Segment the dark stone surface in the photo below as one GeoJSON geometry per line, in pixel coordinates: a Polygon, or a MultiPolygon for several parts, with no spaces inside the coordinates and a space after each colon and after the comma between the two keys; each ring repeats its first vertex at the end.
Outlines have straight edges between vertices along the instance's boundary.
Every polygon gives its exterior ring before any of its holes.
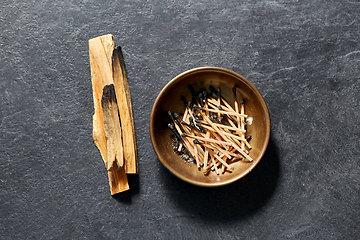
{"type": "Polygon", "coordinates": [[[270,239],[357,239],[360,231],[360,118],[359,113],[360,91],[360,4],[359,0],[345,1],[204,1],[89,1],[5,1],[0,2],[0,158],[0,239],[270,239]],[[172,176],[158,161],[149,139],[148,122],[152,105],[158,93],[167,82],[185,70],[206,65],[224,67],[240,73],[256,85],[268,104],[272,120],[272,136],[266,155],[256,169],[239,182],[220,188],[201,188],[190,185],[172,176]],[[114,34],[116,44],[122,46],[132,95],[139,156],[140,175],[130,177],[131,191],[114,197],[110,196],[106,171],[99,152],[92,142],[92,123],[93,105],[87,40],[108,33],[114,34]]]}

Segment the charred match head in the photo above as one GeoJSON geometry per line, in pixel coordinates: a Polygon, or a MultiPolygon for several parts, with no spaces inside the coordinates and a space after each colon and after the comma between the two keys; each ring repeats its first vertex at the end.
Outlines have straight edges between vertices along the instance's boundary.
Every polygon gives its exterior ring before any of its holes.
{"type": "Polygon", "coordinates": [[[172,130],[174,129],[174,124],[172,123],[168,123],[168,127],[172,130]]]}
{"type": "Polygon", "coordinates": [[[221,97],[220,92],[220,88],[218,87],[216,88],[217,94],[217,98],[220,99],[221,97]]]}
{"type": "Polygon", "coordinates": [[[192,95],[192,99],[191,106],[192,108],[192,104],[193,105],[197,103],[197,98],[196,93],[194,89],[190,83],[188,86],[188,87],[192,95]]]}
{"type": "Polygon", "coordinates": [[[173,124],[177,124],[177,127],[178,125],[180,129],[183,133],[184,130],[178,120],[179,116],[177,113],[171,113],[171,111],[169,111],[167,112],[173,123],[173,124]]]}
{"type": "Polygon", "coordinates": [[[188,103],[186,99],[185,96],[181,96],[181,98],[184,103],[186,108],[190,107],[188,105],[188,103]]]}
{"type": "Polygon", "coordinates": [[[252,136],[250,135],[248,135],[244,138],[248,141],[246,142],[250,142],[250,141],[252,138],[252,136]]]}
{"type": "Polygon", "coordinates": [[[214,114],[213,116],[213,120],[218,123],[221,124],[221,122],[217,115],[214,114]]]}
{"type": "Polygon", "coordinates": [[[236,87],[235,85],[232,89],[235,101],[237,101],[236,87]]]}
{"type": "Polygon", "coordinates": [[[172,121],[175,121],[175,119],[172,113],[170,112],[172,111],[169,111],[167,112],[172,121]]]}
{"type": "Polygon", "coordinates": [[[180,135],[179,133],[175,128],[175,127],[174,123],[169,123],[168,126],[173,133],[179,140],[183,142],[183,140],[180,135]]]}
{"type": "Polygon", "coordinates": [[[208,96],[208,91],[207,93],[206,89],[202,88],[199,90],[203,95],[203,97],[205,101],[206,101],[206,100],[208,96]]]}
{"type": "Polygon", "coordinates": [[[190,128],[192,127],[187,123],[185,121],[181,121],[181,124],[190,128]]]}
{"type": "Polygon", "coordinates": [[[190,91],[194,98],[195,95],[196,97],[195,91],[191,84],[189,84],[188,87],[190,91]]]}
{"type": "Polygon", "coordinates": [[[173,117],[176,119],[180,118],[178,117],[180,116],[176,113],[173,113],[173,117]]]}
{"type": "Polygon", "coordinates": [[[204,101],[203,94],[200,92],[198,95],[200,102],[201,107],[204,107],[204,101]]]}
{"type": "Polygon", "coordinates": [[[213,94],[216,96],[217,96],[217,93],[214,87],[213,86],[209,86],[210,95],[213,94]]]}

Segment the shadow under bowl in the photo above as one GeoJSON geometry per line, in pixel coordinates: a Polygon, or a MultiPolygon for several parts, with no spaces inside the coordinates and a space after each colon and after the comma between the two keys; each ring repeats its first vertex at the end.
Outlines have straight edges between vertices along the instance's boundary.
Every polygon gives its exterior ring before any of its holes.
{"type": "Polygon", "coordinates": [[[154,103],[151,113],[149,127],[151,140],[155,153],[162,164],[177,177],[192,184],[208,187],[213,187],[225,185],[239,180],[247,174],[258,164],[265,152],[269,141],[271,125],[269,112],[266,104],[261,94],[252,83],[242,76],[232,71],[223,68],[213,67],[200,67],[184,72],[173,79],[161,90],[154,103]],[[184,95],[189,102],[192,97],[189,87],[190,83],[197,92],[201,88],[208,90],[210,86],[219,87],[221,91],[221,96],[234,107],[234,98],[232,88],[237,85],[237,97],[238,101],[245,100],[245,114],[253,118],[252,124],[247,124],[247,136],[249,133],[252,137],[250,144],[252,148],[249,152],[249,156],[254,160],[251,162],[243,160],[233,163],[234,170],[218,175],[213,171],[208,175],[204,175],[202,168],[199,170],[195,164],[189,164],[183,159],[173,150],[172,133],[168,126],[171,120],[167,112],[185,113],[185,106],[181,98],[184,95]]]}

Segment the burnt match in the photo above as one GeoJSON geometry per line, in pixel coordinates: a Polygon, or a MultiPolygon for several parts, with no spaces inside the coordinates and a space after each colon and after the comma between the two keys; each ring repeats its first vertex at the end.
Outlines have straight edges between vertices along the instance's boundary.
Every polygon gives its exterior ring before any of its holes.
{"type": "Polygon", "coordinates": [[[244,100],[238,101],[238,87],[234,86],[232,89],[234,99],[232,105],[221,96],[220,88],[211,86],[209,88],[210,94],[202,87],[197,93],[191,84],[188,86],[192,96],[192,99],[189,103],[183,95],[181,98],[186,108],[180,120],[179,114],[168,112],[171,122],[168,126],[174,134],[179,140],[174,142],[174,149],[179,150],[183,144],[195,160],[197,167],[203,169],[205,176],[212,171],[218,174],[231,173],[235,166],[234,162],[245,160],[250,163],[253,159],[249,156],[249,152],[252,148],[248,141],[252,140],[250,135],[245,135],[247,131],[246,124],[245,104],[244,100]]]}

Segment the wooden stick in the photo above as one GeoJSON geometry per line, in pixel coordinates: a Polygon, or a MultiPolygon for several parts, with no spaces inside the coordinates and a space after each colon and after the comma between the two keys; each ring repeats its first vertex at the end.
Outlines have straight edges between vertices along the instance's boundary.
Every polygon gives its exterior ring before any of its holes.
{"type": "MultiPolygon", "coordinates": [[[[237,113],[239,113],[239,108],[238,104],[236,91],[236,87],[233,87],[232,91],[233,90],[234,99],[235,111],[237,113]]],[[[236,118],[238,125],[239,129],[241,127],[240,118],[239,116],[236,116],[236,118]]]]}
{"type": "MultiPolygon", "coordinates": [[[[113,35],[109,34],[89,40],[89,53],[91,72],[94,108],[93,123],[93,140],[100,152],[106,167],[107,165],[108,158],[107,143],[104,127],[103,112],[101,104],[101,100],[104,86],[113,83],[112,58],[114,47],[113,35]]],[[[115,169],[108,171],[109,182],[111,195],[128,190],[129,186],[125,172],[123,168],[115,169]]]]}
{"type": "MultiPolygon", "coordinates": [[[[246,125],[245,119],[246,118],[242,117],[241,118],[240,128],[245,131],[245,123],[246,125]]],[[[244,113],[244,100],[242,100],[241,103],[241,113],[244,113]]],[[[241,148],[244,150],[245,149],[244,144],[244,141],[242,141],[241,148]]],[[[245,136],[242,132],[241,137],[245,138],[245,136]]],[[[248,142],[246,141],[245,141],[246,144],[248,142]]]]}
{"type": "Polygon", "coordinates": [[[245,145],[250,149],[252,148],[251,146],[244,137],[245,136],[238,136],[231,133],[225,132],[224,130],[223,134],[232,138],[234,138],[241,141],[241,143],[245,145]]]}
{"type": "MultiPolygon", "coordinates": [[[[190,153],[197,161],[198,163],[199,158],[196,159],[196,156],[200,154],[203,157],[204,153],[201,150],[202,149],[198,149],[198,146],[191,141],[189,141],[185,138],[182,137],[184,134],[178,125],[174,124],[176,130],[179,135],[181,140],[185,143],[186,147],[189,151],[190,153]],[[194,150],[196,146],[197,150],[196,153],[194,150]],[[200,153],[199,152],[200,150],[200,153]]],[[[186,132],[190,134],[191,133],[187,130],[185,130],[186,132]]]]}
{"type": "Polygon", "coordinates": [[[220,135],[225,141],[229,141],[230,143],[230,141],[216,125],[211,121],[210,120],[206,115],[203,115],[204,120],[208,122],[219,135],[220,133],[220,135]]]}
{"type": "MultiPolygon", "coordinates": [[[[239,136],[232,133],[231,134],[229,130],[225,128],[225,129],[223,132],[220,128],[222,127],[220,126],[219,130],[222,131],[223,134],[227,136],[235,138],[241,141],[246,141],[246,138],[242,137],[239,136]]],[[[207,125],[203,125],[202,127],[210,131],[212,131],[216,132],[213,128],[207,125]]],[[[247,145],[250,149],[251,147],[251,146],[248,142],[247,145]]]]}
{"type": "Polygon", "coordinates": [[[193,138],[199,140],[199,141],[208,142],[216,143],[222,145],[226,145],[231,146],[232,144],[232,143],[216,140],[208,138],[199,137],[197,136],[193,136],[184,134],[181,136],[186,137],[193,138]]]}
{"type": "Polygon", "coordinates": [[[111,195],[125,191],[130,189],[129,186],[127,176],[125,172],[123,167],[117,170],[113,169],[115,170],[108,171],[108,175],[110,188],[111,195]]]}
{"type": "Polygon", "coordinates": [[[204,160],[203,169],[205,170],[208,164],[209,154],[209,152],[207,148],[205,151],[204,160]]]}
{"type": "Polygon", "coordinates": [[[130,174],[138,174],[138,160],[136,140],[134,123],[131,99],[129,86],[122,52],[119,46],[114,49],[113,54],[112,60],[113,66],[113,80],[115,87],[116,96],[118,100],[118,107],[122,125],[122,134],[124,154],[125,166],[125,173],[130,174]]]}
{"type": "Polygon", "coordinates": [[[220,172],[219,173],[218,167],[216,163],[214,158],[211,159],[216,173],[218,176],[220,172]]]}
{"type": "MultiPolygon", "coordinates": [[[[208,164],[209,152],[207,148],[205,148],[204,163],[203,167],[204,169],[205,170],[208,164]]],[[[207,109],[208,105],[207,100],[207,95],[205,90],[204,89],[205,95],[205,106],[207,109]]],[[[207,131],[205,137],[205,138],[209,138],[210,137],[210,133],[211,132],[207,131]]],[[[206,114],[208,115],[209,113],[207,110],[206,114]]]]}
{"type": "Polygon", "coordinates": [[[221,114],[234,116],[241,117],[247,117],[247,115],[236,113],[238,112],[231,112],[225,111],[214,109],[199,107],[198,106],[195,108],[205,111],[207,111],[221,114]]]}
{"type": "Polygon", "coordinates": [[[241,153],[241,155],[247,159],[251,162],[254,160],[249,156],[249,155],[244,152],[244,150],[243,150],[238,146],[236,144],[232,143],[232,146],[241,153]]]}
{"type": "Polygon", "coordinates": [[[196,163],[198,168],[200,168],[200,165],[198,153],[198,146],[197,148],[196,144],[194,144],[194,151],[196,163]]]}
{"type": "MultiPolygon", "coordinates": [[[[213,124],[219,128],[221,128],[235,131],[239,133],[242,133],[246,131],[244,130],[242,130],[236,127],[226,125],[222,124],[214,123],[213,121],[213,124]]],[[[201,126],[208,129],[214,129],[210,127],[209,127],[208,123],[205,121],[201,121],[199,122],[203,125],[201,126]]]]}
{"type": "Polygon", "coordinates": [[[186,122],[187,117],[188,119],[189,110],[186,108],[184,113],[182,121],[185,121],[186,122]]]}
{"type": "Polygon", "coordinates": [[[192,93],[193,97],[190,108],[184,96],[182,99],[185,105],[185,110],[181,121],[177,121],[178,116],[170,115],[176,129],[176,133],[180,134],[188,149],[194,157],[198,168],[203,167],[204,174],[208,174],[210,170],[215,171],[217,175],[233,169],[229,162],[233,163],[237,160],[246,159],[249,161],[254,161],[248,154],[248,149],[252,149],[245,136],[246,131],[242,126],[241,120],[248,116],[241,109],[237,100],[236,87],[233,88],[234,98],[234,105],[235,109],[224,99],[220,95],[220,89],[213,89],[209,91],[216,94],[217,98],[215,99],[209,96],[206,91],[200,89],[198,96],[190,84],[189,88],[192,93]],[[229,125],[218,120],[223,116],[226,116],[229,125]],[[191,142],[189,139],[193,139],[191,142]]]}
{"type": "Polygon", "coordinates": [[[238,150],[242,155],[250,161],[253,161],[253,159],[248,155],[239,147],[232,141],[224,135],[222,131],[218,131],[220,130],[215,126],[214,128],[214,126],[211,121],[210,121],[206,115],[203,115],[204,119],[211,125],[212,125],[213,128],[223,137],[225,141],[231,143],[231,147],[232,146],[238,150]]]}
{"type": "Polygon", "coordinates": [[[222,105],[217,105],[217,100],[213,98],[208,98],[208,106],[213,108],[214,109],[222,110],[224,111],[235,112],[231,109],[230,109],[224,105],[220,104],[222,105]]]}
{"type": "Polygon", "coordinates": [[[224,154],[226,157],[231,158],[231,154],[230,156],[229,151],[222,149],[215,145],[209,144],[202,144],[206,149],[208,152],[210,148],[211,152],[212,151],[220,152],[224,154]]]}
{"type": "MultiPolygon", "coordinates": [[[[221,96],[220,93],[220,89],[218,86],[216,90],[217,90],[217,103],[219,107],[220,105],[220,100],[221,96]]],[[[218,112],[218,119],[221,120],[220,112],[218,112]]]]}
{"type": "Polygon", "coordinates": [[[229,169],[233,169],[233,167],[227,164],[221,157],[216,154],[214,154],[215,158],[217,158],[223,165],[229,169]]]}
{"type": "Polygon", "coordinates": [[[107,146],[103,122],[103,113],[101,105],[101,100],[104,86],[112,83],[112,67],[110,63],[112,62],[112,57],[111,57],[114,47],[113,35],[106,35],[89,40],[89,55],[90,59],[91,73],[93,96],[94,107],[93,124],[93,141],[100,151],[105,164],[106,166],[107,158],[107,146]]]}
{"type": "Polygon", "coordinates": [[[106,167],[108,171],[114,169],[118,170],[120,168],[124,166],[124,162],[123,147],[121,133],[121,124],[119,118],[117,103],[115,94],[114,85],[110,84],[105,86],[103,90],[103,94],[101,104],[103,111],[104,130],[107,141],[107,158],[106,167]]]}

